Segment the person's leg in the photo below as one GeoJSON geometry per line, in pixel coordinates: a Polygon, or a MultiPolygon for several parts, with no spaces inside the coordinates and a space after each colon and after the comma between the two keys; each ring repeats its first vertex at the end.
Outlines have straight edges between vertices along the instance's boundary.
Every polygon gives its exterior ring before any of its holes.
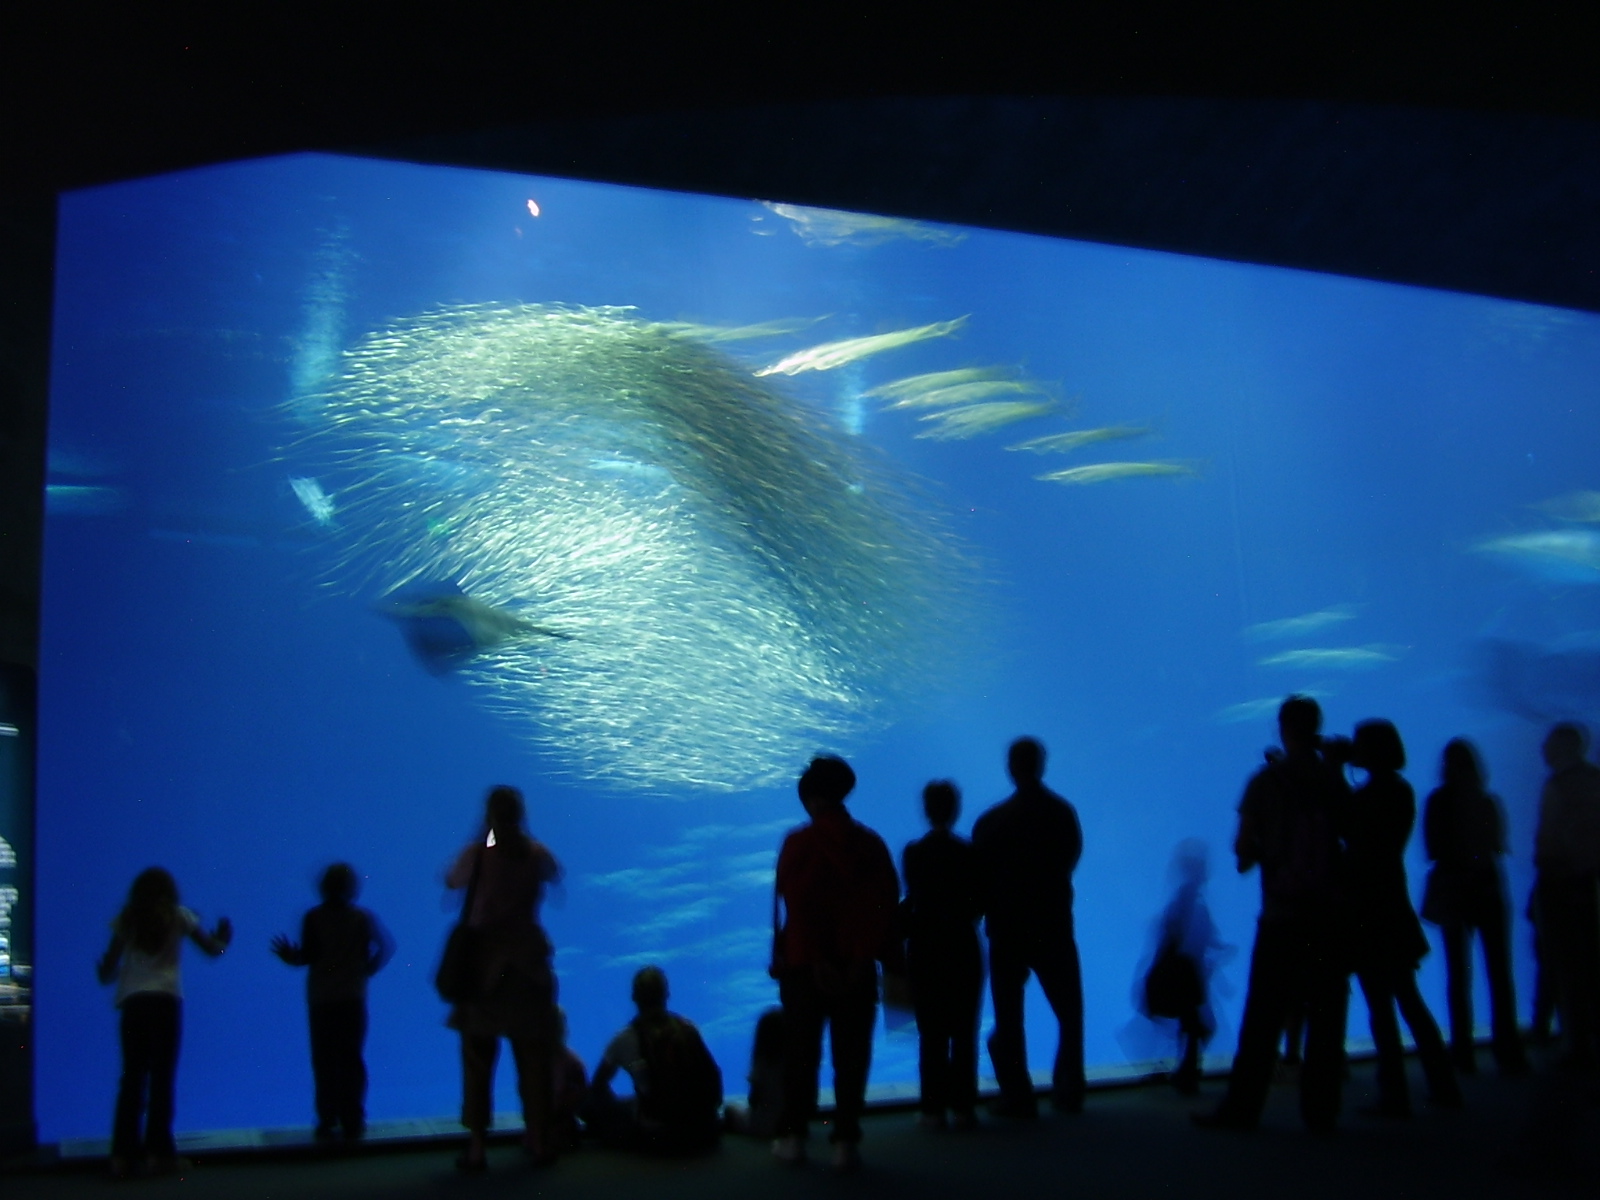
{"type": "Polygon", "coordinates": [[[338,1067],[336,1023],[330,1010],[333,1006],[322,1004],[309,1004],[308,1017],[314,1089],[314,1099],[318,1136],[330,1135],[338,1122],[339,1114],[337,1075],[338,1067]]]}
{"type": "Polygon", "coordinates": [[[141,1119],[145,1109],[145,1097],[152,1066],[152,1038],[151,1023],[143,995],[136,994],[125,999],[119,1010],[119,1030],[122,1059],[122,1070],[116,1102],[111,1151],[114,1167],[129,1168],[142,1157],[141,1119]]]}
{"type": "Polygon", "coordinates": [[[334,1068],[336,1113],[346,1139],[360,1138],[365,1133],[365,1100],[368,1083],[363,1051],[367,1030],[367,1008],[364,1000],[352,1000],[329,1006],[333,1010],[332,1047],[334,1068]]]}
{"type": "Polygon", "coordinates": [[[1053,1068],[1053,1101],[1058,1110],[1081,1111],[1086,1089],[1083,1050],[1083,1009],[1081,967],[1073,929],[1070,925],[1050,935],[1036,947],[1033,963],[1036,975],[1059,1023],[1059,1041],[1053,1068]]]}
{"type": "Polygon", "coordinates": [[[540,1034],[535,1036],[519,1035],[510,1039],[518,1076],[518,1088],[524,1123],[524,1147],[534,1156],[544,1156],[549,1146],[548,1128],[553,1086],[553,1047],[549,1037],[540,1034]]]}
{"type": "Polygon", "coordinates": [[[1236,1053],[1228,1080],[1227,1092],[1215,1114],[1215,1124],[1255,1126],[1265,1105],[1284,1031],[1285,1019],[1291,1001],[1298,998],[1299,981],[1294,978],[1286,946],[1295,933],[1275,925],[1258,923],[1251,959],[1245,1003],[1236,1053]]]}
{"type": "MultiPolygon", "coordinates": [[[[1584,945],[1586,925],[1583,890],[1567,881],[1555,882],[1547,881],[1540,884],[1539,911],[1544,967],[1551,977],[1568,1054],[1578,1065],[1588,1065],[1591,1056],[1592,1024],[1589,1018],[1587,989],[1584,974],[1588,948],[1584,945]]],[[[1591,906],[1594,902],[1592,897],[1586,897],[1591,906]]]]}
{"type": "Polygon", "coordinates": [[[175,1094],[175,1078],[181,1038],[181,1001],[172,995],[151,996],[153,1010],[150,1029],[150,1068],[149,1101],[144,1140],[146,1151],[155,1160],[172,1160],[177,1155],[173,1132],[175,1094]]]}
{"type": "Polygon", "coordinates": [[[1336,1124],[1340,1113],[1346,1064],[1345,1047],[1349,992],[1349,980],[1344,958],[1342,938],[1330,927],[1314,926],[1305,932],[1294,948],[1298,956],[1295,969],[1305,1001],[1306,1018],[1304,1060],[1300,1080],[1300,1099],[1302,1118],[1308,1129],[1317,1132],[1331,1131],[1336,1124]]]}
{"type": "Polygon", "coordinates": [[[1411,1031],[1428,1084],[1430,1097],[1434,1103],[1455,1108],[1462,1103],[1461,1090],[1448,1052],[1437,1025],[1418,989],[1415,969],[1397,972],[1394,981],[1395,1001],[1401,1016],[1411,1031]]]}
{"type": "Polygon", "coordinates": [[[499,1036],[471,1034],[463,1031],[461,1037],[463,1096],[461,1123],[472,1133],[480,1137],[486,1133],[492,1123],[493,1105],[492,1091],[495,1067],[499,1052],[499,1036]]]}
{"type": "Polygon", "coordinates": [[[918,1064],[920,1092],[919,1101],[920,1110],[925,1117],[942,1116],[948,1103],[948,1052],[950,1032],[946,1011],[948,1004],[947,988],[932,946],[924,939],[919,939],[910,946],[910,978],[919,1042],[918,1064]]]}
{"type": "Polygon", "coordinates": [[[1377,1057],[1378,1109],[1388,1115],[1410,1115],[1410,1105],[1400,1032],[1396,1011],[1395,983],[1386,970],[1368,969],[1360,971],[1358,978],[1368,1008],[1371,1033],[1377,1057]]]}
{"type": "Polygon", "coordinates": [[[1024,948],[1009,937],[992,937],[990,943],[990,985],[994,1016],[993,1031],[988,1041],[988,1049],[998,1084],[1002,1108],[1023,1115],[1032,1112],[1037,1106],[1028,1069],[1024,1025],[1024,992],[1029,970],[1024,948]]]}
{"type": "Polygon", "coordinates": [[[1496,912],[1488,913],[1479,930],[1490,994],[1492,1040],[1493,1049],[1498,1068],[1504,1074],[1519,1074],[1527,1069],[1527,1059],[1517,1021],[1517,1011],[1511,959],[1509,914],[1503,904],[1498,904],[1496,912]]]}
{"type": "Polygon", "coordinates": [[[977,1098],[977,1047],[983,985],[983,968],[981,950],[974,935],[969,947],[964,948],[961,960],[956,963],[956,972],[952,982],[952,999],[949,1024],[951,1043],[949,1086],[949,1104],[959,1121],[970,1122],[975,1113],[977,1098]]]}
{"type": "Polygon", "coordinates": [[[875,974],[869,974],[843,995],[833,999],[829,1005],[830,1042],[832,1054],[836,1111],[832,1141],[855,1144],[861,1140],[860,1118],[863,1110],[871,1058],[872,1038],[876,1015],[877,989],[875,974]]]}
{"type": "Polygon", "coordinates": [[[1441,927],[1447,978],[1447,1005],[1452,1055],[1458,1070],[1470,1074],[1475,1072],[1475,1056],[1472,990],[1473,985],[1471,955],[1472,927],[1464,923],[1453,922],[1441,927]]]}
{"type": "Polygon", "coordinates": [[[783,1081],[784,1093],[783,1111],[778,1124],[778,1137],[806,1138],[810,1119],[816,1111],[823,1027],[827,1015],[809,969],[796,968],[787,971],[779,982],[784,1025],[785,1053],[783,1081]]]}

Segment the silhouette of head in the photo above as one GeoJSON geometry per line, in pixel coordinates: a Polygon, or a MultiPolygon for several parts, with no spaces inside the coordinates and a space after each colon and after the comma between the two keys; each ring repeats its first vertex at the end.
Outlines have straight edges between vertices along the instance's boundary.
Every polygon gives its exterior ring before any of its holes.
{"type": "Polygon", "coordinates": [[[160,953],[176,923],[179,894],[175,879],[162,867],[148,867],[133,880],[120,923],[122,929],[140,949],[150,954],[160,953]]]}
{"type": "Polygon", "coordinates": [[[1448,742],[1444,748],[1442,756],[1441,779],[1446,786],[1474,791],[1482,790],[1487,780],[1487,772],[1482,759],[1474,743],[1464,738],[1455,738],[1448,742]]]}
{"type": "Polygon", "coordinates": [[[640,969],[635,975],[632,982],[632,1000],[641,1012],[652,1012],[665,1010],[669,992],[667,977],[662,969],[653,964],[640,969]]]}
{"type": "Polygon", "coordinates": [[[1402,739],[1393,723],[1385,719],[1371,719],[1359,723],[1354,730],[1352,762],[1370,772],[1397,772],[1406,766],[1406,757],[1402,739]]]}
{"type": "Polygon", "coordinates": [[[1017,739],[1009,746],[1007,759],[1008,771],[1014,783],[1020,786],[1039,783],[1042,779],[1046,758],[1045,748],[1036,738],[1025,736],[1017,739]]]}
{"type": "Polygon", "coordinates": [[[948,780],[936,780],[927,784],[923,790],[922,796],[924,813],[930,825],[938,830],[946,830],[953,826],[960,812],[961,795],[954,783],[948,780]]]}
{"type": "Polygon", "coordinates": [[[1589,740],[1587,728],[1575,722],[1561,722],[1551,728],[1544,741],[1542,751],[1544,760],[1551,771],[1561,771],[1582,761],[1587,753],[1589,740]]]}
{"type": "Polygon", "coordinates": [[[347,904],[353,902],[359,894],[360,888],[359,878],[352,865],[342,862],[337,862],[326,868],[319,879],[319,891],[323,901],[334,904],[347,904]]]}
{"type": "Polygon", "coordinates": [[[828,755],[813,758],[798,780],[799,797],[809,813],[840,807],[856,785],[855,772],[844,759],[836,756],[828,755]]]}
{"type": "Polygon", "coordinates": [[[521,835],[525,812],[525,808],[522,793],[514,787],[502,784],[494,786],[488,794],[486,805],[486,819],[498,845],[521,835]]]}
{"type": "Polygon", "coordinates": [[[1322,712],[1317,701],[1308,696],[1290,695],[1280,706],[1278,717],[1280,736],[1287,751],[1314,748],[1322,726],[1322,712]]]}
{"type": "Polygon", "coordinates": [[[786,1050],[784,1029],[783,1010],[779,1007],[770,1007],[762,1013],[756,1024],[752,1054],[754,1060],[783,1063],[786,1050]]]}

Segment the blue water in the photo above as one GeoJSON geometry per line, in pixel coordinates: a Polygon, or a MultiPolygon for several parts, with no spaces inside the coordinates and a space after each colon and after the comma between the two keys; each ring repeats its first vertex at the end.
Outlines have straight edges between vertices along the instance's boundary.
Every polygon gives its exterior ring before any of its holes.
{"type": "MultiPolygon", "coordinates": [[[[218,963],[190,953],[178,1120],[188,1130],[310,1122],[302,978],[267,953],[269,937],[295,928],[323,864],[350,859],[400,951],[371,987],[372,1117],[447,1115],[459,1104],[456,1048],[429,980],[452,915],[442,868],[474,830],[487,785],[515,782],[568,875],[546,910],[574,1047],[590,1063],[629,1013],[628,978],[657,961],[739,1091],[755,1015],[776,996],[764,972],[774,849],[800,814],[788,781],[814,749],[847,753],[862,780],[851,807],[897,850],[921,831],[917,795],[927,778],[954,777],[967,795],[961,829],[1006,791],[1004,747],[1025,731],[1049,745],[1048,781],[1078,806],[1087,844],[1076,882],[1091,1064],[1143,1052],[1129,997],[1182,838],[1212,845],[1211,907],[1226,938],[1248,950],[1258,886],[1228,863],[1234,804],[1291,689],[1319,695],[1332,732],[1379,714],[1398,722],[1423,796],[1449,736],[1478,738],[1510,817],[1513,895],[1526,893],[1542,720],[1595,714],[1600,614],[1600,470],[1600,320],[1585,314],[1331,277],[1000,233],[852,224],[761,204],[496,174],[309,156],[230,166],[76,193],[62,201],[54,336],[39,771],[38,1116],[45,1139],[104,1133],[117,1069],[114,1014],[92,968],[133,874],[160,862],[204,917],[231,916],[239,940],[218,963]],[[814,489],[752,517],[738,461],[685,458],[654,426],[581,396],[573,419],[459,452],[449,435],[382,410],[403,383],[379,376],[374,414],[336,420],[345,352],[412,334],[414,317],[479,305],[619,306],[615,336],[657,321],[737,326],[788,318],[827,318],[790,334],[710,345],[741,378],[810,346],[963,318],[964,328],[822,370],[762,377],[763,397],[812,439],[794,478],[814,489]],[[528,639],[439,677],[424,670],[378,606],[405,561],[499,607],[575,631],[573,640],[528,639]],[[1054,412],[963,439],[917,438],[933,426],[862,393],[897,379],[963,367],[995,367],[1058,401],[1054,412]],[[878,521],[912,565],[862,570],[843,585],[797,548],[824,521],[878,521]],[[579,579],[599,513],[664,557],[649,578],[615,565],[579,579]],[[1052,432],[1125,425],[1152,432],[1049,456],[1005,448],[1052,432]],[[1066,484],[1035,475],[1108,461],[1169,464],[1171,474],[1066,484]],[[783,689],[802,663],[821,680],[798,700],[783,689]],[[426,501],[450,510],[432,525],[411,519],[426,501]]],[[[403,412],[467,412],[464,360],[448,360],[403,412]]],[[[874,1080],[914,1079],[914,1039],[879,1033],[874,1080]]],[[[1242,999],[1244,957],[1223,970],[1218,1051],[1230,1050],[1242,999]]],[[[1048,1064],[1055,1035],[1036,991],[1028,1026],[1033,1065],[1048,1064]]],[[[1432,955],[1422,977],[1442,1019],[1442,964],[1432,955]]],[[[712,435],[724,449],[749,436],[739,414],[712,435]]],[[[1519,998],[1531,997],[1531,963],[1518,937],[1519,998]]]]}

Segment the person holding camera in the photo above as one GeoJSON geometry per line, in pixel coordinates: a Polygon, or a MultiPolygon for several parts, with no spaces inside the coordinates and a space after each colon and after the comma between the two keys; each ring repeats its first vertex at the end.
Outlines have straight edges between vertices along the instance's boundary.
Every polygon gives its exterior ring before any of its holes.
{"type": "Polygon", "coordinates": [[[1322,753],[1320,707],[1312,698],[1295,695],[1283,701],[1278,718],[1283,753],[1269,752],[1267,763],[1251,778],[1239,807],[1239,825],[1234,847],[1239,873],[1260,869],[1262,898],[1239,1041],[1225,1097],[1215,1110],[1192,1117],[1200,1127],[1247,1130],[1256,1126],[1265,1105],[1286,1023],[1296,999],[1304,999],[1306,1015],[1304,1065],[1300,1078],[1300,1106],[1305,1126],[1314,1132],[1330,1132],[1336,1124],[1341,1101],[1348,991],[1343,862],[1339,825],[1350,792],[1336,759],[1322,753]]]}

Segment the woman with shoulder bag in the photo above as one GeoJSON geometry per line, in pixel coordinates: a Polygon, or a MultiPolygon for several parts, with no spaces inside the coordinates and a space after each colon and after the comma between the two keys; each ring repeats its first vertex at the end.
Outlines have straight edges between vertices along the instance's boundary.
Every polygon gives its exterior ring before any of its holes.
{"type": "Polygon", "coordinates": [[[526,833],[523,795],[513,787],[498,785],[489,791],[483,833],[462,851],[445,876],[448,888],[467,891],[460,923],[452,935],[437,979],[442,995],[454,1005],[448,1022],[461,1036],[463,1083],[462,1123],[469,1131],[469,1145],[456,1163],[463,1171],[476,1172],[486,1168],[486,1137],[492,1116],[493,1075],[501,1037],[509,1039],[516,1064],[525,1126],[523,1146],[530,1159],[541,1164],[553,1157],[547,1127],[551,1104],[552,1060],[557,1038],[556,981],[550,965],[551,945],[538,920],[545,887],[561,878],[561,868],[550,850],[526,833]]]}

